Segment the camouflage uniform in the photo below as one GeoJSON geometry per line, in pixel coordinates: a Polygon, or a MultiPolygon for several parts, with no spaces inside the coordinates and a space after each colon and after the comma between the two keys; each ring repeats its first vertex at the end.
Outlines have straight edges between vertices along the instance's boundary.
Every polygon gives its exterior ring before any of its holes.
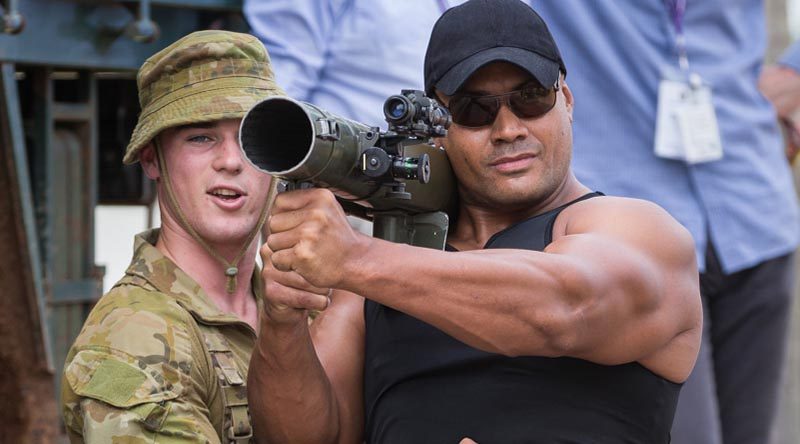
{"type": "MultiPolygon", "coordinates": [[[[249,358],[256,341],[256,332],[236,316],[219,310],[196,282],[154,247],[159,230],[152,230],[136,236],[134,257],[125,275],[94,307],[67,357],[62,386],[63,415],[72,443],[213,443],[226,442],[228,431],[224,429],[224,390],[229,390],[234,400],[246,401],[245,386],[249,358]]],[[[261,303],[259,275],[256,271],[253,284],[260,313],[261,303]]]]}

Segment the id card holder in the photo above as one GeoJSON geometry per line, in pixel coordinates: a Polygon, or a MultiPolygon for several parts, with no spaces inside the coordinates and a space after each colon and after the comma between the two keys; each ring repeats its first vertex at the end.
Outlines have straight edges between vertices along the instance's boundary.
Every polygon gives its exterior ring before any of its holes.
{"type": "Polygon", "coordinates": [[[713,105],[711,88],[702,82],[698,76],[693,75],[687,80],[674,77],[664,77],[659,86],[654,153],[659,157],[684,161],[692,164],[717,160],[723,157],[722,145],[715,111],[713,105]]]}

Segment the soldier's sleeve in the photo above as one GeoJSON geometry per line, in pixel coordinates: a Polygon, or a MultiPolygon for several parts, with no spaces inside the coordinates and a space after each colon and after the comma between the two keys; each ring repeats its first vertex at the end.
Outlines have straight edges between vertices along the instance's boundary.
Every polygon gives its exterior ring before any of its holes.
{"type": "Polygon", "coordinates": [[[113,299],[95,308],[69,354],[64,371],[62,398],[64,418],[72,442],[99,443],[125,442],[134,443],[219,443],[219,438],[210,420],[208,411],[197,392],[203,381],[195,381],[198,372],[192,366],[201,364],[194,360],[196,344],[186,323],[186,313],[176,306],[147,306],[159,301],[139,301],[130,306],[130,301],[113,299]]]}

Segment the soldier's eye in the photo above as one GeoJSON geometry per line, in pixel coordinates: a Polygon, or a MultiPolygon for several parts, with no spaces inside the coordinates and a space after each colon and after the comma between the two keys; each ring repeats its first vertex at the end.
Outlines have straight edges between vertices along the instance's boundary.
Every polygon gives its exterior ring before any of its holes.
{"type": "Polygon", "coordinates": [[[187,138],[188,141],[194,143],[207,143],[213,141],[213,139],[205,135],[194,135],[187,138]]]}

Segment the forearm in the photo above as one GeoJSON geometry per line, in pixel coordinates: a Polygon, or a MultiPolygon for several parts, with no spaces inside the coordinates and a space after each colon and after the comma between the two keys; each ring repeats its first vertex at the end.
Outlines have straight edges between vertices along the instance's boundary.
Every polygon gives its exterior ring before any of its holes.
{"type": "Polygon", "coordinates": [[[347,273],[345,288],[365,297],[416,317],[440,329],[471,346],[490,352],[511,355],[524,354],[546,356],[560,356],[572,333],[565,328],[573,324],[574,312],[587,302],[585,271],[579,271],[580,265],[571,259],[537,252],[512,252],[508,250],[484,250],[469,252],[451,253],[425,249],[412,249],[406,246],[377,241],[367,251],[352,272],[347,273]],[[398,276],[414,277],[400,280],[398,276]]]}
{"type": "Polygon", "coordinates": [[[258,441],[264,443],[336,443],[339,430],[338,408],[334,393],[324,370],[318,359],[305,321],[292,324],[273,324],[267,316],[263,316],[259,341],[251,359],[248,380],[248,396],[258,441]]]}

